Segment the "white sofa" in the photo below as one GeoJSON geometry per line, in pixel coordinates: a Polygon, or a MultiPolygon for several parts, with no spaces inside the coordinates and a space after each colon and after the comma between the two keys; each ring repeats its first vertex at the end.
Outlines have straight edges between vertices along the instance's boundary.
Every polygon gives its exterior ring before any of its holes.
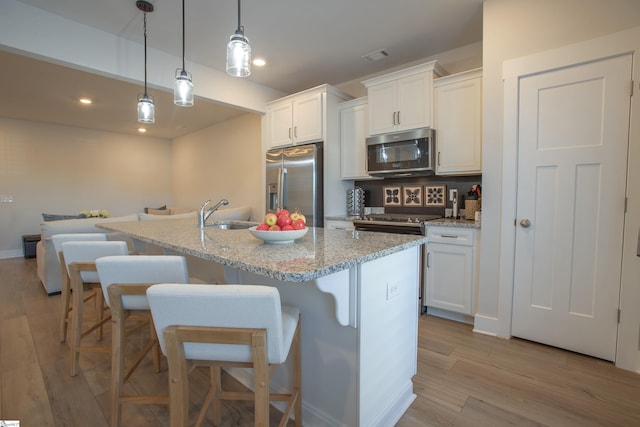
{"type": "MultiPolygon", "coordinates": [[[[50,237],[56,234],[106,232],[95,225],[99,223],[172,219],[193,217],[198,218],[195,210],[191,212],[172,215],[157,215],[142,213],[106,218],[84,218],[41,222],[41,239],[36,248],[37,266],[37,274],[48,295],[59,293],[61,289],[61,270],[59,260],[50,237]]],[[[249,220],[251,215],[251,207],[218,209],[208,220],[249,220]]],[[[189,268],[200,272],[201,277],[204,273],[204,264],[195,260],[187,260],[194,266],[189,268]]],[[[120,240],[124,237],[115,233],[110,233],[108,238],[120,240]]],[[[159,253],[158,249],[148,248],[151,253],[159,253]]],[[[210,276],[205,278],[211,280],[210,276]]],[[[141,248],[134,248],[140,251],[141,248]]]]}

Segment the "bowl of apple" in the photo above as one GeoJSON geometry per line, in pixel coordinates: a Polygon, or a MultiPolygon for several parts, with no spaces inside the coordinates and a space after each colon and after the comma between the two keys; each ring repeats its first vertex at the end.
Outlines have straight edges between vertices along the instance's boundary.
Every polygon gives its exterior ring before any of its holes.
{"type": "Polygon", "coordinates": [[[297,211],[291,214],[287,209],[282,209],[274,213],[270,213],[266,214],[262,223],[248,229],[253,236],[267,243],[278,244],[289,244],[302,237],[309,231],[306,225],[306,220],[305,216],[297,211]]]}

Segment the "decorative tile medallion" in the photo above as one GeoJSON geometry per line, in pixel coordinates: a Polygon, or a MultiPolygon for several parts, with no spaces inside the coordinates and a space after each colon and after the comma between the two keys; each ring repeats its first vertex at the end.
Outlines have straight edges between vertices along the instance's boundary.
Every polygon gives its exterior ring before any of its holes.
{"type": "Polygon", "coordinates": [[[401,186],[395,186],[393,187],[383,187],[383,193],[384,191],[383,198],[384,198],[383,202],[384,206],[402,206],[401,191],[401,186]]]}
{"type": "Polygon", "coordinates": [[[423,199],[422,194],[422,186],[402,186],[402,200],[403,206],[412,207],[416,206],[420,208],[423,204],[422,199],[423,199]]]}
{"type": "Polygon", "coordinates": [[[425,186],[425,206],[430,207],[444,207],[446,203],[446,185],[441,185],[439,186],[425,186]]]}

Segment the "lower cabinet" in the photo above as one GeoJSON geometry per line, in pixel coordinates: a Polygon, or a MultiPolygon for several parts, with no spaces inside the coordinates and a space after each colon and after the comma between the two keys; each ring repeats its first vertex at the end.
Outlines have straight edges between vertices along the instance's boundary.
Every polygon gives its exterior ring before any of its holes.
{"type": "Polygon", "coordinates": [[[425,305],[470,316],[475,314],[475,291],[477,280],[477,253],[478,243],[477,235],[479,231],[473,228],[451,227],[427,227],[426,262],[426,274],[425,305]]]}

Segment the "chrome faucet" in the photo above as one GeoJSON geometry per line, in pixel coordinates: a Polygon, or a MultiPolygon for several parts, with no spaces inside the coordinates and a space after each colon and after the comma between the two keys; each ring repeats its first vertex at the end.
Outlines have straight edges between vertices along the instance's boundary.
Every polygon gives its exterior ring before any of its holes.
{"type": "Polygon", "coordinates": [[[212,201],[209,199],[203,203],[200,209],[199,216],[199,227],[204,229],[206,220],[218,209],[222,206],[227,205],[229,203],[227,199],[222,199],[215,205],[212,208],[205,212],[205,207],[212,201]]]}

